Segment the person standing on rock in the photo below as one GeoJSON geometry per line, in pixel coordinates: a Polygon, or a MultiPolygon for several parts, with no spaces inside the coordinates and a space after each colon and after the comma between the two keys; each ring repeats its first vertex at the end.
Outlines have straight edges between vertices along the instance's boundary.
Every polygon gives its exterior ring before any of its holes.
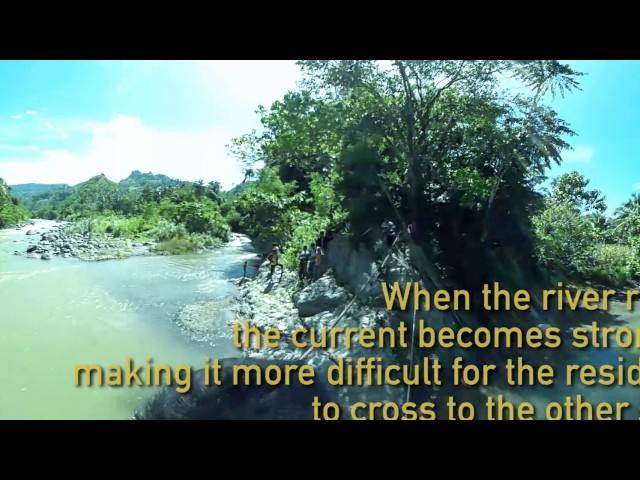
{"type": "Polygon", "coordinates": [[[273,243],[273,248],[271,252],[267,258],[270,263],[270,276],[272,277],[274,273],[277,266],[280,266],[281,273],[283,268],[282,264],[279,263],[280,249],[277,243],[273,243]]]}
{"type": "Polygon", "coordinates": [[[313,281],[317,280],[323,273],[324,261],[324,256],[321,247],[317,246],[315,254],[315,265],[313,273],[313,281]]]}
{"type": "Polygon", "coordinates": [[[316,267],[316,257],[315,253],[310,250],[309,253],[309,257],[307,267],[307,275],[310,280],[313,281],[314,279],[316,267]]]}
{"type": "Polygon", "coordinates": [[[299,257],[299,279],[301,280],[308,275],[307,268],[308,263],[311,256],[311,253],[307,246],[305,245],[299,257]]]}

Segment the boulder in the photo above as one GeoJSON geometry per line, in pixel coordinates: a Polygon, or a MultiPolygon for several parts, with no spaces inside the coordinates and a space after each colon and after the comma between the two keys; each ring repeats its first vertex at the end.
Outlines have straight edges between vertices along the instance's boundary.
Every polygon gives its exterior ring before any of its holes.
{"type": "Polygon", "coordinates": [[[51,260],[51,254],[47,253],[43,253],[40,258],[43,260],[51,260]]]}
{"type": "Polygon", "coordinates": [[[346,290],[338,285],[332,276],[323,276],[315,282],[304,288],[299,294],[295,300],[295,304],[301,317],[309,317],[322,312],[333,310],[342,305],[349,300],[349,296],[346,290]]]}

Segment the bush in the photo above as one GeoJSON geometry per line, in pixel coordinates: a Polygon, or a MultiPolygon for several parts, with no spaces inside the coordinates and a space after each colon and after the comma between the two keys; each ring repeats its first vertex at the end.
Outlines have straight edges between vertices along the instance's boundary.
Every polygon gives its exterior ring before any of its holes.
{"type": "Polygon", "coordinates": [[[626,245],[615,245],[600,244],[593,246],[591,253],[591,265],[587,266],[580,272],[586,279],[600,282],[608,286],[613,286],[622,287],[627,285],[640,274],[640,257],[636,248],[626,245]]]}
{"type": "MultiPolygon", "coordinates": [[[[168,239],[159,244],[152,247],[152,251],[168,255],[175,255],[193,252],[207,248],[218,247],[222,242],[220,239],[202,234],[184,234],[180,233],[179,236],[168,239]]],[[[183,228],[185,227],[179,226],[177,228],[183,228]]]]}
{"type": "Polygon", "coordinates": [[[598,242],[597,233],[592,227],[589,221],[567,203],[551,203],[545,210],[532,219],[534,230],[537,240],[535,249],[536,255],[541,264],[554,271],[561,272],[570,276],[574,276],[587,269],[591,259],[593,245],[598,242]]]}
{"type": "Polygon", "coordinates": [[[188,233],[184,225],[179,225],[169,221],[165,220],[160,220],[155,228],[152,233],[153,237],[157,240],[162,242],[167,241],[173,239],[179,239],[187,237],[188,233]]]}
{"type": "Polygon", "coordinates": [[[206,202],[191,202],[179,205],[176,214],[176,218],[180,223],[184,224],[189,233],[207,234],[221,239],[225,241],[229,239],[231,231],[225,219],[220,213],[218,205],[211,201],[206,202]]]}

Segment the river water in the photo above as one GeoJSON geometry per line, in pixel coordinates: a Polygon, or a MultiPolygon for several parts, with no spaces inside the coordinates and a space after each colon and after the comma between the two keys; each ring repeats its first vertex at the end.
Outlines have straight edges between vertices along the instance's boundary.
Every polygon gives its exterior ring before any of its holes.
{"type": "MultiPolygon", "coordinates": [[[[228,245],[210,253],[189,255],[136,257],[104,262],[84,262],[74,259],[54,258],[48,261],[13,255],[14,250],[25,251],[30,239],[25,233],[29,229],[49,228],[54,222],[40,221],[36,225],[17,230],[0,230],[0,419],[126,419],[132,417],[135,408],[158,387],[137,386],[123,387],[74,386],[74,367],[81,364],[116,365],[124,367],[126,358],[131,357],[136,365],[147,365],[150,356],[154,364],[203,366],[205,357],[237,356],[238,352],[232,345],[229,335],[223,335],[212,344],[193,341],[175,326],[172,319],[183,306],[194,303],[227,299],[236,293],[236,288],[228,279],[242,277],[244,261],[254,256],[249,239],[239,237],[228,245]]],[[[600,349],[570,350],[567,356],[549,360],[560,374],[552,387],[483,388],[483,395],[502,395],[510,402],[531,402],[536,408],[536,418],[544,418],[546,405],[551,401],[563,403],[567,396],[583,395],[583,399],[593,404],[600,402],[630,402],[632,406],[625,410],[624,419],[639,419],[640,386],[621,386],[565,387],[561,373],[565,363],[601,365],[608,364],[617,365],[621,356],[626,364],[638,364],[639,350],[635,349],[600,349]]],[[[640,330],[640,314],[626,311],[624,304],[615,301],[609,312],[616,324],[640,330]]],[[[220,331],[227,329],[224,318],[218,318],[219,312],[212,312],[212,320],[221,322],[220,331]]],[[[597,319],[589,314],[584,318],[584,324],[597,319]]],[[[477,404],[478,418],[486,418],[477,404]]]]}
{"type": "Polygon", "coordinates": [[[214,346],[191,340],[173,324],[172,319],[181,308],[188,304],[226,298],[235,294],[236,288],[228,279],[243,276],[243,261],[253,256],[250,241],[240,238],[211,253],[175,256],[149,256],[102,262],[84,262],[74,259],[53,258],[49,261],[26,258],[12,254],[14,250],[24,251],[29,242],[26,230],[50,227],[54,222],[40,221],[35,225],[18,230],[0,230],[0,419],[130,419],[137,405],[154,392],[154,387],[141,386],[119,387],[74,385],[74,367],[81,364],[116,365],[124,367],[128,356],[138,365],[147,365],[150,356],[154,364],[190,364],[194,369],[203,367],[205,358],[237,355],[229,337],[221,337],[214,346]]]}

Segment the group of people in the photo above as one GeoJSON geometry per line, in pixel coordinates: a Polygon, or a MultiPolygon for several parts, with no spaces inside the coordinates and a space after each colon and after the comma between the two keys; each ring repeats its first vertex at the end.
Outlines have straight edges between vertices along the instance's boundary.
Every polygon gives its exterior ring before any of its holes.
{"type": "Polygon", "coordinates": [[[326,260],[325,258],[327,246],[333,238],[333,235],[331,231],[326,233],[322,231],[312,250],[305,244],[299,257],[299,266],[298,275],[301,280],[306,278],[315,281],[323,274],[326,269],[326,260]]]}
{"type": "MultiPolygon", "coordinates": [[[[326,270],[327,264],[325,256],[327,248],[333,237],[333,230],[321,232],[314,245],[304,245],[299,256],[299,262],[298,275],[300,280],[307,279],[314,281],[318,279],[326,270]]],[[[281,249],[279,243],[274,243],[270,253],[262,255],[260,261],[255,265],[256,271],[268,263],[270,270],[270,276],[271,278],[279,266],[282,273],[284,266],[280,263],[281,249]]],[[[397,229],[394,223],[390,221],[385,221],[381,226],[381,231],[384,243],[389,247],[393,245],[398,235],[397,229]]],[[[418,240],[415,222],[410,222],[407,227],[407,232],[414,241],[418,240]]],[[[247,262],[244,263],[244,275],[246,278],[247,272],[247,262]]]]}
{"type": "MultiPolygon", "coordinates": [[[[333,238],[333,231],[326,232],[322,231],[320,234],[314,246],[310,247],[305,245],[299,257],[299,269],[298,273],[301,280],[306,278],[314,281],[320,277],[326,269],[326,262],[325,258],[327,246],[333,238]]],[[[255,266],[258,271],[267,261],[270,268],[270,277],[272,277],[277,267],[282,271],[284,267],[280,262],[281,248],[278,243],[273,243],[273,247],[269,254],[263,255],[260,260],[255,266]]],[[[244,273],[246,277],[246,263],[245,261],[244,273]]]]}
{"type": "MultiPolygon", "coordinates": [[[[398,235],[398,232],[395,224],[391,221],[386,221],[381,224],[381,232],[383,241],[386,246],[391,247],[394,243],[398,235]]],[[[415,223],[412,222],[407,225],[407,232],[410,237],[413,241],[417,241],[417,231],[415,223]]]]}

